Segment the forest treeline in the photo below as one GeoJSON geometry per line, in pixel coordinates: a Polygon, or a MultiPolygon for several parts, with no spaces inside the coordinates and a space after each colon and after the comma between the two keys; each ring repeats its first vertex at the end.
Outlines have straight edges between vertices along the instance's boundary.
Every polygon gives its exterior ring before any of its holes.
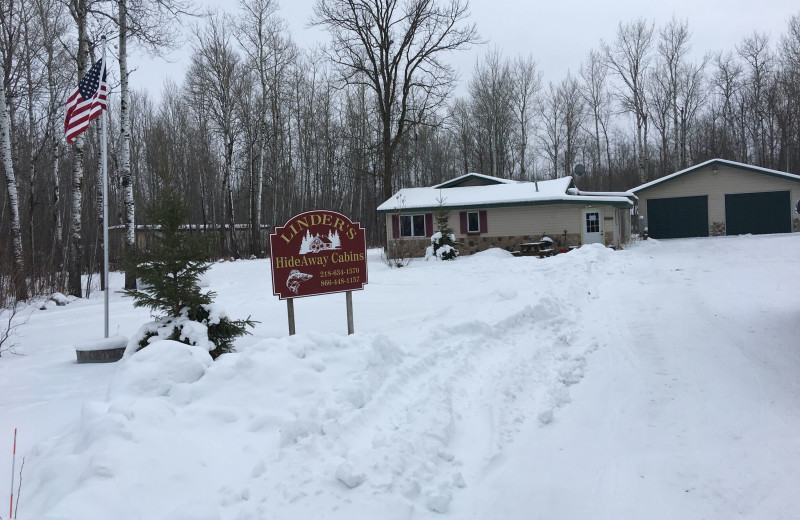
{"type": "Polygon", "coordinates": [[[67,146],[63,135],[64,103],[86,70],[99,56],[101,34],[108,37],[111,94],[108,115],[109,223],[132,255],[134,226],[149,224],[148,207],[158,204],[166,183],[183,194],[192,223],[213,237],[213,257],[263,256],[267,246],[260,228],[282,224],[295,213],[317,208],[339,211],[364,224],[370,245],[381,245],[385,230],[375,208],[400,187],[427,186],[470,172],[523,180],[571,176],[579,163],[587,172],[577,180],[580,189],[621,191],[714,157],[800,174],[800,14],[787,18],[785,33],[769,36],[753,26],[753,33],[731,47],[702,57],[692,52],[692,27],[678,17],[661,24],[642,19],[625,20],[558,81],[544,82],[536,61],[536,49],[513,57],[483,41],[464,0],[317,0],[311,22],[329,32],[330,42],[325,48],[301,48],[292,38],[275,0],[241,0],[233,12],[199,15],[179,0],[3,0],[0,12],[2,79],[0,144],[6,189],[0,191],[0,283],[18,299],[47,289],[84,295],[80,274],[101,272],[102,234],[98,119],[73,145],[67,146]],[[167,84],[159,94],[128,89],[129,74],[148,74],[148,70],[128,71],[127,56],[132,52],[167,53],[177,45],[182,24],[190,25],[190,64],[181,84],[167,84]],[[450,52],[485,45],[470,76],[461,78],[463,95],[454,94],[458,79],[448,63],[450,52]]]}

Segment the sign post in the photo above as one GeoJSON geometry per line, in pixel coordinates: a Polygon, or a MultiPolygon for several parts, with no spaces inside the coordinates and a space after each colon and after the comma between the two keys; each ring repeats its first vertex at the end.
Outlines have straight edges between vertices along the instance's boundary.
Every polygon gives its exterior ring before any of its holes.
{"type": "Polygon", "coordinates": [[[353,334],[352,290],[362,290],[367,281],[366,242],[365,231],[358,223],[339,213],[326,210],[314,210],[294,216],[283,227],[277,227],[270,236],[270,251],[273,293],[281,299],[286,299],[290,334],[295,334],[293,298],[340,292],[346,292],[348,334],[353,334]]]}
{"type": "Polygon", "coordinates": [[[295,335],[296,331],[295,326],[294,307],[293,303],[293,299],[289,298],[287,301],[287,310],[289,331],[289,335],[295,335]]]}
{"type": "Polygon", "coordinates": [[[352,309],[352,291],[347,291],[346,294],[347,319],[348,327],[348,335],[353,334],[354,332],[353,307],[352,309]]]}

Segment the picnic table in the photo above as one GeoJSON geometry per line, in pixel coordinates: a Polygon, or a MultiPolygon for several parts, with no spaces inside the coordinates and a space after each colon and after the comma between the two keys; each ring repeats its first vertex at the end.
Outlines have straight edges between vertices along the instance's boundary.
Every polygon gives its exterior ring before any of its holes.
{"type": "Polygon", "coordinates": [[[539,241],[523,243],[519,244],[519,250],[517,256],[538,256],[539,258],[543,258],[555,255],[555,252],[552,240],[546,237],[539,241]]]}

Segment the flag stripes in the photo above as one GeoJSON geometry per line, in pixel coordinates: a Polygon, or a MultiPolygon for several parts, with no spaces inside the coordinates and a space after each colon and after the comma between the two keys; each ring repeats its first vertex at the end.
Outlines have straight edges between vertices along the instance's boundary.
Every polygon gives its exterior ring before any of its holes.
{"type": "Polygon", "coordinates": [[[106,82],[106,72],[104,60],[102,59],[97,61],[81,80],[77,88],[67,101],[66,106],[65,131],[67,144],[72,144],[75,140],[88,126],[90,122],[101,114],[107,107],[108,86],[106,82]]]}

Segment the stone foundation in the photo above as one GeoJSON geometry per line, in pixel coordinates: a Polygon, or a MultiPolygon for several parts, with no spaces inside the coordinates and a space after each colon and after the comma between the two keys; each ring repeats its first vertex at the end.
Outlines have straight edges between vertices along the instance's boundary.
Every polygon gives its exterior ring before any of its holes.
{"type": "MultiPolygon", "coordinates": [[[[553,239],[555,251],[567,249],[571,246],[581,246],[581,237],[579,233],[567,234],[565,245],[564,240],[564,233],[556,235],[539,235],[507,236],[502,237],[477,235],[457,238],[457,247],[460,255],[469,255],[492,248],[500,248],[510,252],[519,250],[519,243],[534,242],[539,241],[543,236],[547,236],[553,239]]],[[[390,240],[388,250],[389,258],[406,258],[423,257],[427,248],[430,244],[430,238],[420,239],[406,239],[390,240]]]]}
{"type": "Polygon", "coordinates": [[[800,232],[800,218],[794,218],[793,220],[792,227],[792,231],[795,232],[800,232]]]}
{"type": "Polygon", "coordinates": [[[726,236],[726,224],[723,222],[713,222],[710,227],[709,232],[710,236],[726,236]]]}

